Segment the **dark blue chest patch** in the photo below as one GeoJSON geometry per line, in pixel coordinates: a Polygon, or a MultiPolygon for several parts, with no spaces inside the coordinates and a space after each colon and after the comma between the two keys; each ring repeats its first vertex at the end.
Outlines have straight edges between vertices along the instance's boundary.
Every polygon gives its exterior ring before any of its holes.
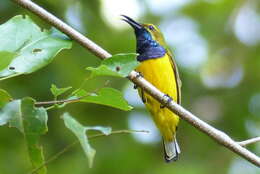
{"type": "Polygon", "coordinates": [[[158,58],[162,57],[166,54],[166,50],[160,45],[155,41],[153,40],[137,40],[137,53],[139,53],[139,56],[137,58],[138,62],[139,60],[140,62],[145,60],[158,58]]]}
{"type": "Polygon", "coordinates": [[[146,48],[143,52],[137,52],[139,53],[139,57],[138,55],[137,60],[141,62],[141,61],[145,61],[145,60],[158,58],[162,57],[166,54],[166,50],[161,46],[157,46],[159,47],[150,47],[146,48]]]}
{"type": "Polygon", "coordinates": [[[153,39],[150,33],[143,28],[144,29],[136,30],[135,31],[137,42],[137,48],[136,52],[140,55],[137,58],[138,61],[144,61],[149,59],[153,59],[163,57],[166,53],[166,51],[164,47],[163,47],[154,40],[153,39]]]}

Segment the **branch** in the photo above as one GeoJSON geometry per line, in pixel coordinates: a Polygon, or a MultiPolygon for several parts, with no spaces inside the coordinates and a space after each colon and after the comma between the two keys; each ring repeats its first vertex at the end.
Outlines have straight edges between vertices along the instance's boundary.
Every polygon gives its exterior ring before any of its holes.
{"type": "MultiPolygon", "coordinates": [[[[43,164],[36,168],[31,171],[30,174],[34,174],[36,173],[42,168],[51,162],[55,160],[59,157],[66,152],[75,145],[79,143],[79,141],[77,140],[72,143],[68,145],[60,151],[55,154],[43,163],[43,164]]],[[[149,133],[149,131],[145,130],[119,130],[115,131],[112,131],[109,135],[103,134],[102,133],[93,135],[88,137],[89,141],[91,139],[99,138],[100,137],[113,135],[118,134],[123,134],[140,133],[149,133]]]]}
{"type": "MultiPolygon", "coordinates": [[[[167,103],[168,99],[164,94],[143,78],[139,76],[137,72],[133,71],[129,74],[128,78],[134,83],[145,90],[149,94],[159,101],[161,103],[166,105],[168,109],[169,109],[183,119],[190,123],[190,124],[206,134],[222,145],[254,164],[260,167],[260,158],[240,145],[223,132],[216,129],[200,119],[173,101],[167,103]]],[[[68,35],[77,42],[86,48],[98,57],[102,59],[106,58],[111,57],[111,54],[104,50],[93,42],[62,21],[34,3],[29,0],[12,0],[15,2],[37,15],[44,20],[59,29],[63,32],[68,35]]]]}
{"type": "Polygon", "coordinates": [[[251,144],[255,143],[260,142],[260,137],[254,137],[256,138],[249,139],[244,141],[238,142],[239,145],[244,147],[251,144]]]}

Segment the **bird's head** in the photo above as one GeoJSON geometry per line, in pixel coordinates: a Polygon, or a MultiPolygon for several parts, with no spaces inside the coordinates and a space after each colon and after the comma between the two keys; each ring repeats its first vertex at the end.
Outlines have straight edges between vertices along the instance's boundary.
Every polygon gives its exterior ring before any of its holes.
{"type": "Polygon", "coordinates": [[[135,21],[129,17],[124,15],[121,16],[125,18],[121,19],[126,22],[134,29],[137,42],[137,51],[138,53],[138,49],[148,47],[154,47],[158,46],[165,47],[165,43],[164,38],[160,31],[157,27],[152,24],[141,24],[135,21]]]}

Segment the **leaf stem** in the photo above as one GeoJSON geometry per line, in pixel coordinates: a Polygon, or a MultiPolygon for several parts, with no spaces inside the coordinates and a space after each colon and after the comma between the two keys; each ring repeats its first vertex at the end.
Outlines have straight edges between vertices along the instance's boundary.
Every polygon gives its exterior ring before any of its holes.
{"type": "MultiPolygon", "coordinates": [[[[36,168],[29,173],[30,174],[36,174],[37,172],[38,171],[45,166],[51,162],[55,160],[70,149],[75,145],[79,143],[79,141],[77,140],[72,143],[63,148],[63,149],[52,156],[44,163],[37,168],[36,168]]],[[[108,135],[103,134],[101,133],[89,136],[88,139],[93,139],[101,137],[113,135],[118,134],[122,134],[139,133],[149,133],[149,131],[147,130],[116,130],[118,131],[113,131],[108,135]]]]}

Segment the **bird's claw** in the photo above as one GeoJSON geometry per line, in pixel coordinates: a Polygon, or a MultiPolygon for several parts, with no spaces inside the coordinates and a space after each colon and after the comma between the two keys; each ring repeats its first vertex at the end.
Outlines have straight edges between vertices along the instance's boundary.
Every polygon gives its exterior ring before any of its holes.
{"type": "Polygon", "coordinates": [[[173,100],[172,97],[171,97],[167,94],[165,94],[164,97],[167,97],[167,103],[165,104],[161,104],[160,107],[161,109],[165,108],[167,104],[168,104],[173,100]]]}

